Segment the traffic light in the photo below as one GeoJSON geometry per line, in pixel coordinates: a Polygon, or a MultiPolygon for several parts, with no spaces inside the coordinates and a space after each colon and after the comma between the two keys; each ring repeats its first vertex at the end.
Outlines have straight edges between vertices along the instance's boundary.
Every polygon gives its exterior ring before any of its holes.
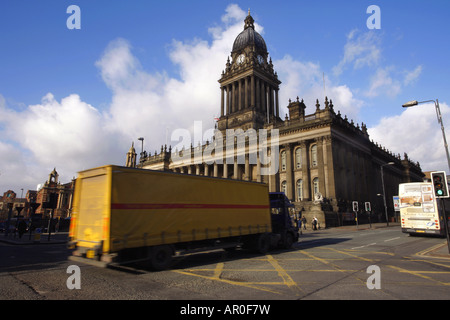
{"type": "Polygon", "coordinates": [[[448,198],[449,196],[447,181],[446,174],[443,170],[438,172],[433,172],[431,173],[431,177],[435,195],[438,198],[448,198]]]}
{"type": "Polygon", "coordinates": [[[352,204],[353,210],[354,212],[358,212],[358,202],[357,201],[353,201],[352,204]]]}

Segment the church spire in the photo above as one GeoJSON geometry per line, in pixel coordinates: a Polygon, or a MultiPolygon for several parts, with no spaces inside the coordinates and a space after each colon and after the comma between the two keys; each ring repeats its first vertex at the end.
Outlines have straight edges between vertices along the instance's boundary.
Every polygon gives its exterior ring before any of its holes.
{"type": "Polygon", "coordinates": [[[248,15],[245,19],[244,21],[245,23],[244,30],[250,27],[254,29],[254,20],[250,14],[250,9],[248,9],[248,15]]]}
{"type": "Polygon", "coordinates": [[[137,155],[134,146],[134,142],[132,142],[132,145],[130,149],[127,154],[126,163],[126,167],[132,167],[132,168],[136,167],[136,159],[137,155]]]}

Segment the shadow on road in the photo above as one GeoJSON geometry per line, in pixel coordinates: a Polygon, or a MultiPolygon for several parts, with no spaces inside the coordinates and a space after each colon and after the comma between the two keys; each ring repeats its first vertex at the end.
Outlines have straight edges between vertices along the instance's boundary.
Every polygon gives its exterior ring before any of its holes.
{"type": "Polygon", "coordinates": [[[12,246],[0,246],[0,256],[2,257],[0,260],[0,272],[13,272],[46,270],[59,267],[67,262],[68,258],[71,254],[71,251],[67,249],[65,244],[61,244],[59,245],[34,245],[12,246]]]}
{"type": "Polygon", "coordinates": [[[307,249],[311,248],[337,244],[347,241],[351,240],[351,238],[336,238],[331,237],[327,238],[320,238],[316,239],[312,238],[313,239],[304,239],[300,242],[294,245],[294,247],[301,250],[302,249],[307,249]]]}
{"type": "MultiPolygon", "coordinates": [[[[220,249],[203,252],[199,252],[175,257],[169,270],[176,270],[191,269],[218,263],[222,263],[244,259],[262,258],[266,255],[247,250],[238,248],[232,251],[227,251],[220,249]]],[[[280,253],[302,251],[300,250],[323,246],[337,244],[350,240],[350,238],[326,238],[314,239],[314,235],[311,239],[306,240],[296,243],[289,249],[274,249],[267,253],[273,256],[280,253]]],[[[115,269],[130,273],[139,274],[153,271],[148,267],[148,263],[144,262],[137,262],[125,265],[122,267],[114,267],[115,269]]]]}

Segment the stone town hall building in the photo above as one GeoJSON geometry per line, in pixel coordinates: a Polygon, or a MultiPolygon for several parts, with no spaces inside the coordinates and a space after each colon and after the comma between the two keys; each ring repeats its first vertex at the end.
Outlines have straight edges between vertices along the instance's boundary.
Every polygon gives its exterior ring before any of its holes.
{"type": "MultiPolygon", "coordinates": [[[[278,143],[277,155],[266,154],[279,157],[275,163],[280,166],[270,174],[261,174],[263,167],[258,151],[256,157],[251,157],[250,142],[244,145],[229,141],[218,145],[216,140],[179,151],[162,146],[160,154],[150,155],[143,151],[137,164],[134,146],[127,154],[127,166],[183,173],[268,183],[270,191],[283,191],[309,221],[315,215],[322,226],[341,225],[352,211],[352,201],[358,201],[361,217],[365,202],[370,202],[373,214],[384,219],[383,191],[381,174],[383,173],[389,216],[394,216],[392,197],[397,195],[398,184],[403,182],[422,181],[424,175],[418,163],[414,163],[406,156],[395,155],[370,140],[366,125],[357,125],[336,111],[331,99],[326,98],[322,106],[318,101],[308,114],[306,104],[298,98],[288,104],[289,114],[283,118],[279,111],[279,90],[281,84],[268,53],[265,41],[254,29],[254,21],[249,12],[244,22],[244,29],[236,38],[229,58],[219,80],[221,93],[220,108],[220,117],[217,122],[216,133],[221,133],[220,137],[226,138],[227,131],[241,129],[245,132],[258,132],[264,129],[268,132],[268,142],[273,137],[274,128],[278,130],[278,143]],[[215,148],[209,157],[196,157],[214,144],[215,148]],[[231,156],[224,151],[230,142],[234,151],[229,162],[225,158],[231,156]],[[187,156],[191,161],[180,161],[181,156],[187,156]],[[238,156],[245,160],[239,162],[238,156]]],[[[258,149],[263,143],[258,135],[258,149]]]]}

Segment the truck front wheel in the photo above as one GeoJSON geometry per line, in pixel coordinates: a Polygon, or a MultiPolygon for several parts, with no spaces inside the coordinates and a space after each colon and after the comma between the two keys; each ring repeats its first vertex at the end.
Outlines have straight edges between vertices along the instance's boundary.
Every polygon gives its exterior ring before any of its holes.
{"type": "Polygon", "coordinates": [[[151,268],[158,271],[162,270],[167,269],[172,261],[173,251],[171,247],[167,245],[160,245],[162,246],[157,246],[150,248],[150,264],[151,268]]]}
{"type": "Polygon", "coordinates": [[[292,246],[294,242],[294,235],[293,237],[292,233],[288,232],[285,237],[284,246],[286,249],[290,249],[292,246]]]}

